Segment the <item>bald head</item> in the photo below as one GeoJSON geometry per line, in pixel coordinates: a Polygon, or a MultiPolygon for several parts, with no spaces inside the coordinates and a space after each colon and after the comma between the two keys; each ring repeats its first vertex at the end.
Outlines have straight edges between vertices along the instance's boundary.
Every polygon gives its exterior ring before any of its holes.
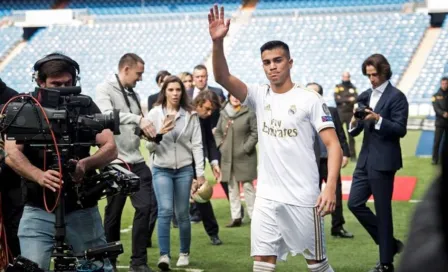
{"type": "Polygon", "coordinates": [[[347,82],[351,81],[350,80],[350,73],[348,72],[344,72],[342,75],[342,81],[347,82]]]}

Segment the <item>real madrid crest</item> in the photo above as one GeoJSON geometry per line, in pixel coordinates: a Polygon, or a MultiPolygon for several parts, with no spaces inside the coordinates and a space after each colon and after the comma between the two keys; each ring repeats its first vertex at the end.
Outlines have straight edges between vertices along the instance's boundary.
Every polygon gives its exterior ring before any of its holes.
{"type": "Polygon", "coordinates": [[[297,110],[296,105],[291,105],[288,111],[289,116],[290,115],[294,115],[295,114],[297,110]]]}
{"type": "Polygon", "coordinates": [[[265,106],[264,110],[266,111],[270,111],[271,109],[270,104],[269,104],[265,106]]]}

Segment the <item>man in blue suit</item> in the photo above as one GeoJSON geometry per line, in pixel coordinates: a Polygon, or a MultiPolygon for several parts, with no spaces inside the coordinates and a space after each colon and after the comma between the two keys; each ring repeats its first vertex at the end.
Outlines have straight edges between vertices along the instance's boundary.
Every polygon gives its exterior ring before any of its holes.
{"type": "Polygon", "coordinates": [[[364,139],[353,176],[353,180],[348,204],[349,208],[379,246],[380,260],[371,272],[386,272],[394,271],[393,261],[395,254],[402,251],[403,244],[393,236],[393,227],[391,201],[392,197],[395,172],[402,167],[402,161],[400,139],[406,135],[407,130],[408,110],[409,106],[405,95],[389,82],[392,72],[387,60],[383,55],[375,54],[365,60],[362,66],[362,73],[369,78],[372,88],[362,93],[358,98],[358,107],[351,121],[349,132],[354,138],[364,131],[364,139]],[[373,193],[376,216],[366,205],[367,200],[373,193]]]}

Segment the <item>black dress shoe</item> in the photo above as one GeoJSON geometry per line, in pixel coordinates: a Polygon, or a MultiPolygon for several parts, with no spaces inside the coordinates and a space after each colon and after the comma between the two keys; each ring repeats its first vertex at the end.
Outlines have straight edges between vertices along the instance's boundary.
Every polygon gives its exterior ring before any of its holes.
{"type": "Polygon", "coordinates": [[[332,231],[331,235],[335,237],[346,238],[354,238],[354,235],[351,233],[346,231],[346,230],[342,228],[337,231],[332,231]]]}
{"type": "Polygon", "coordinates": [[[395,238],[395,243],[396,247],[394,255],[401,253],[404,249],[404,245],[400,240],[396,239],[395,238]]]}
{"type": "Polygon", "coordinates": [[[369,271],[370,272],[394,272],[394,268],[393,264],[377,264],[374,268],[369,271]]]}
{"type": "Polygon", "coordinates": [[[210,237],[212,245],[221,245],[222,243],[222,242],[217,235],[216,236],[212,236],[210,237]]]}
{"type": "Polygon", "coordinates": [[[232,222],[225,226],[228,228],[239,227],[242,225],[242,219],[240,218],[238,219],[232,220],[232,222]]]}

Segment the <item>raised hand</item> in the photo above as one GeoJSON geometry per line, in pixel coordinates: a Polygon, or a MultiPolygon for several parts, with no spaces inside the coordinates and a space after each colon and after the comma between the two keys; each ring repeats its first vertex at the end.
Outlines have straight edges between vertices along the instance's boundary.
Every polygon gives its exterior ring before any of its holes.
{"type": "Polygon", "coordinates": [[[224,7],[221,7],[219,10],[217,5],[214,5],[214,7],[210,9],[210,13],[208,14],[209,28],[210,35],[213,41],[224,39],[229,30],[230,23],[230,19],[225,20],[224,17],[224,7]]]}

